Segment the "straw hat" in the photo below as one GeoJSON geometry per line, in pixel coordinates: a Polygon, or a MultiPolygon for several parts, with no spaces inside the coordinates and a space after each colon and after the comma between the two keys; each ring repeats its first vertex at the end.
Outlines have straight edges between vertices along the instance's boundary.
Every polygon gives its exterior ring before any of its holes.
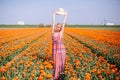
{"type": "Polygon", "coordinates": [[[55,14],[60,15],[66,15],[67,13],[65,9],[61,8],[60,8],[56,10],[55,9],[55,14]]]}
{"type": "Polygon", "coordinates": [[[65,12],[66,11],[62,8],[57,9],[61,12],[65,12]]]}

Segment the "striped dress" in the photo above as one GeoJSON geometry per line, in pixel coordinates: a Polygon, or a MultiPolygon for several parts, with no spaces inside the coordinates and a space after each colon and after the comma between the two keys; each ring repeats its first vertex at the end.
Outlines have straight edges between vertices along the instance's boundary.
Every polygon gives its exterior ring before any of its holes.
{"type": "Polygon", "coordinates": [[[54,35],[53,33],[52,38],[52,56],[54,64],[54,80],[58,80],[59,74],[61,72],[64,70],[65,59],[66,53],[65,47],[63,43],[62,42],[61,35],[59,31],[57,35],[54,35]]]}

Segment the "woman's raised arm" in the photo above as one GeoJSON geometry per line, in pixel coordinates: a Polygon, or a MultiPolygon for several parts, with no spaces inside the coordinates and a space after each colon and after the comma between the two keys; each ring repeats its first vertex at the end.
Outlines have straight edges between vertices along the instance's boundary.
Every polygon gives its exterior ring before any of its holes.
{"type": "Polygon", "coordinates": [[[64,15],[64,18],[62,26],[61,33],[63,34],[66,21],[66,19],[67,15],[64,15]]]}
{"type": "Polygon", "coordinates": [[[53,17],[52,24],[52,35],[54,33],[55,21],[55,13],[53,13],[53,17]]]}

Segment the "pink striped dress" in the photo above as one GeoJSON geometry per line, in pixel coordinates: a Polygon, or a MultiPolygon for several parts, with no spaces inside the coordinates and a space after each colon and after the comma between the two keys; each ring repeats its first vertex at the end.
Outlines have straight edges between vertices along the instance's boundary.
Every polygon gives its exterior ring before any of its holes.
{"type": "Polygon", "coordinates": [[[52,56],[54,64],[54,80],[58,80],[59,74],[61,72],[64,70],[65,60],[66,52],[64,44],[62,42],[61,35],[59,31],[57,35],[54,35],[53,33],[52,38],[52,56]]]}

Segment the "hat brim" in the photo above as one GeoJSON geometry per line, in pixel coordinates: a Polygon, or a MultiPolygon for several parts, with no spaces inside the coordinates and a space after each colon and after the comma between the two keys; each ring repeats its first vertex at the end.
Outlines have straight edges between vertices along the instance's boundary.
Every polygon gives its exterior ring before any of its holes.
{"type": "Polygon", "coordinates": [[[55,14],[58,15],[67,15],[67,13],[65,12],[55,11],[55,14]]]}

